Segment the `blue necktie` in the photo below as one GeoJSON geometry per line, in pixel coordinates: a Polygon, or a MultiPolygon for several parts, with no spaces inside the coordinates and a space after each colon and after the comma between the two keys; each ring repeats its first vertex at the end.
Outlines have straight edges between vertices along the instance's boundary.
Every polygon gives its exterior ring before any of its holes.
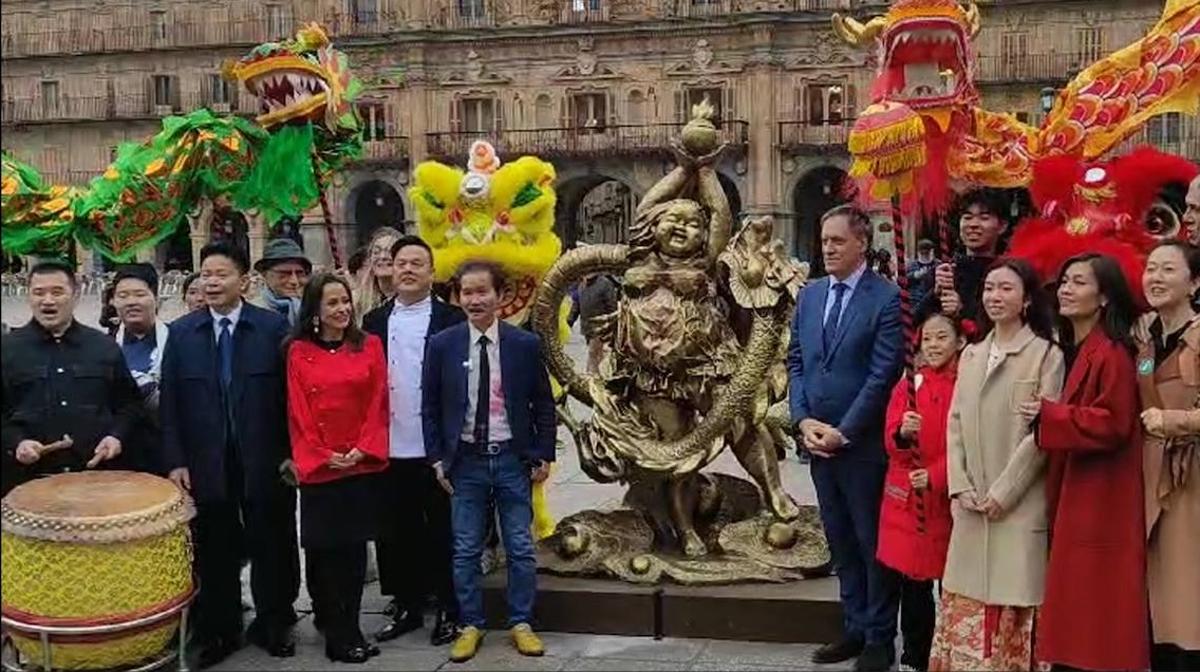
{"type": "Polygon", "coordinates": [[[223,390],[227,392],[230,386],[232,379],[233,352],[231,330],[232,322],[228,317],[224,317],[219,321],[220,329],[217,345],[217,351],[220,375],[220,380],[223,390]]]}
{"type": "Polygon", "coordinates": [[[844,283],[838,282],[833,285],[833,289],[835,293],[834,302],[829,313],[824,322],[823,337],[824,345],[827,352],[832,344],[839,324],[846,291],[850,288],[844,283]]]}

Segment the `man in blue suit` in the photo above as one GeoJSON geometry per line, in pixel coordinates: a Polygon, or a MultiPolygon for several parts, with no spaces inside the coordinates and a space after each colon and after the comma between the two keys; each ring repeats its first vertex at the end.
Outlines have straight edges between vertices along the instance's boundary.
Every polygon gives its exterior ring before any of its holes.
{"type": "Polygon", "coordinates": [[[275,658],[295,655],[290,629],[296,615],[292,607],[300,586],[294,491],[281,478],[290,455],[282,346],[289,327],[284,316],[243,302],[249,264],[244,251],[223,242],[214,242],[202,249],[200,277],[208,305],[173,322],[163,357],[160,402],[164,461],[172,481],[192,494],[198,507],[194,526],[197,571],[202,587],[196,606],[196,627],[201,642],[200,667],[213,666],[240,648],[242,639],[241,562],[244,553],[251,559],[251,587],[257,616],[248,633],[251,639],[275,658]]]}
{"type": "Polygon", "coordinates": [[[813,455],[811,470],[822,519],[839,582],[844,616],[844,639],[822,647],[813,654],[813,663],[830,664],[858,657],[855,670],[888,670],[893,661],[898,599],[875,559],[879,515],[886,467],[882,435],[887,402],[902,365],[903,346],[898,288],[866,268],[866,255],[870,247],[872,226],[866,214],[850,205],[828,211],[822,219],[821,241],[824,264],[830,275],[806,286],[798,297],[788,357],[790,410],[803,446],[813,455]]]}
{"type": "Polygon", "coordinates": [[[530,627],[536,588],[536,563],[532,529],[531,484],[544,480],[555,457],[556,419],[554,401],[538,337],[497,319],[498,300],[504,284],[500,268],[485,262],[469,262],[460,269],[457,280],[460,302],[469,320],[431,337],[423,365],[422,392],[423,435],[427,456],[440,482],[451,493],[454,583],[463,628],[451,651],[450,660],[460,663],[475,656],[485,628],[480,566],[492,499],[497,509],[508,563],[507,592],[512,643],[522,655],[541,656],[545,648],[530,627]]]}

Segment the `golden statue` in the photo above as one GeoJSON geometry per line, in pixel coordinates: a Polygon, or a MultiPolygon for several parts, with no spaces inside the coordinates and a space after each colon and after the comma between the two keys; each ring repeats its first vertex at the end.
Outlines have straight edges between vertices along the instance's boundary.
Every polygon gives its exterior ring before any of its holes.
{"type": "Polygon", "coordinates": [[[628,483],[624,509],[611,512],[585,511],[565,518],[542,544],[541,567],[559,573],[612,575],[638,582],[654,582],[666,577],[685,583],[791,579],[824,568],[829,556],[814,509],[798,507],[782,488],[778,467],[787,439],[785,339],[796,293],[807,277],[807,267],[786,256],[769,217],[750,218],[731,240],[732,213],[713,166],[723,149],[711,120],[712,106],[699,104],[675,148],[679,165],[657,183],[640,202],[626,245],[592,245],[566,253],[549,271],[538,291],[533,313],[534,327],[544,338],[550,370],[575,398],[592,408],[592,418],[572,427],[584,471],[596,481],[628,483]],[[556,336],[558,309],[567,288],[579,278],[598,271],[624,274],[617,312],[596,318],[597,333],[611,346],[596,376],[576,372],[556,336]],[[700,472],[728,446],[755,483],[729,476],[700,472]]]}

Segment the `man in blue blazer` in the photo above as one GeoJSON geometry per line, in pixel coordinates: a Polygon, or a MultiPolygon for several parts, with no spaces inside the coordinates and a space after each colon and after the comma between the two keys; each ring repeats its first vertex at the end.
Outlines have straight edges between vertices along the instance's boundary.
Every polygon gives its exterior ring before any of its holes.
{"type": "Polygon", "coordinates": [[[257,618],[247,634],[276,658],[295,655],[290,629],[296,615],[292,607],[300,589],[294,491],[281,477],[290,456],[282,343],[289,329],[285,317],[242,301],[249,264],[244,251],[223,242],[214,242],[202,249],[200,277],[208,307],[188,314],[172,323],[163,359],[160,401],[164,462],[172,481],[192,494],[198,507],[194,527],[197,570],[202,588],[196,604],[197,631],[201,641],[200,663],[203,668],[216,664],[240,648],[242,639],[241,562],[245,554],[251,559],[251,586],[257,618]]]}
{"type": "Polygon", "coordinates": [[[469,262],[460,269],[457,281],[460,301],[469,321],[449,328],[430,339],[423,366],[422,389],[423,436],[428,460],[434,467],[437,478],[452,495],[453,577],[463,628],[451,651],[451,661],[462,662],[475,656],[485,628],[480,565],[488,524],[489,502],[494,499],[508,562],[507,596],[512,640],[520,654],[542,656],[545,648],[530,627],[536,588],[536,563],[532,529],[531,484],[546,479],[555,456],[556,420],[554,401],[538,337],[498,319],[498,302],[504,283],[500,268],[485,262],[469,262]]]}
{"type": "Polygon", "coordinates": [[[872,226],[866,214],[849,205],[828,211],[822,219],[821,241],[824,264],[830,275],[806,286],[798,297],[788,356],[790,410],[802,444],[813,456],[811,467],[822,519],[839,582],[844,616],[844,638],[815,651],[812,662],[827,665],[857,657],[856,670],[887,670],[893,662],[898,601],[896,593],[875,559],[879,516],[886,465],[882,435],[885,412],[891,389],[903,365],[903,345],[898,288],[866,268],[872,226]]]}

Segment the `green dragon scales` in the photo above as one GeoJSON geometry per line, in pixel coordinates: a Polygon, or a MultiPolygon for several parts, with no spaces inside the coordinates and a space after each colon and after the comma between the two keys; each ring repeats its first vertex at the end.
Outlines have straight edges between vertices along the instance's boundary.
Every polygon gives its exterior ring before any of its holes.
{"type": "Polygon", "coordinates": [[[317,204],[325,179],[362,153],[361,125],[353,104],[364,87],[349,67],[346,55],[333,47],[322,28],[313,22],[298,31],[294,40],[258,45],[239,61],[226,63],[222,74],[242,85],[259,100],[261,114],[253,121],[237,116],[215,114],[206,109],[164,119],[162,131],[144,142],[123,144],[113,164],[85,189],[46,184],[35,169],[4,152],[0,190],[0,239],[7,254],[61,254],[72,239],[116,261],[126,261],[172,234],[201,200],[225,199],[240,210],[259,213],[272,225],[284,217],[298,217],[317,204]]]}

